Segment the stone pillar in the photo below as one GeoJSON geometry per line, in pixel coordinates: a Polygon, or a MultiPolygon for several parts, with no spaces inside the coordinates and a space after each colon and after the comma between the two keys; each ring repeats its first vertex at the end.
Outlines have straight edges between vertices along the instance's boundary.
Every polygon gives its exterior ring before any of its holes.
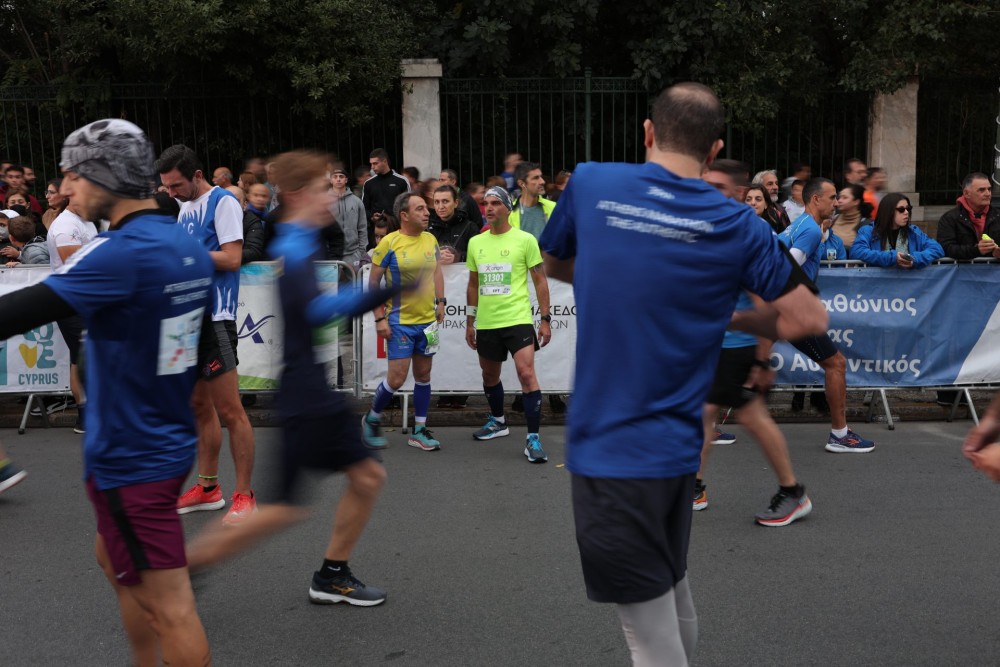
{"type": "Polygon", "coordinates": [[[916,221],[923,220],[923,211],[919,204],[919,194],[915,192],[916,170],[918,77],[911,77],[903,88],[890,95],[876,94],[872,106],[872,116],[870,132],[870,149],[867,165],[885,168],[888,176],[888,191],[907,194],[915,208],[912,218],[916,221]]]}
{"type": "Polygon", "coordinates": [[[402,82],[403,87],[402,106],[403,134],[403,149],[402,164],[392,165],[397,172],[408,165],[419,169],[422,179],[436,178],[441,171],[441,121],[439,81],[442,75],[442,66],[437,59],[403,59],[402,64],[403,71],[402,82]]]}

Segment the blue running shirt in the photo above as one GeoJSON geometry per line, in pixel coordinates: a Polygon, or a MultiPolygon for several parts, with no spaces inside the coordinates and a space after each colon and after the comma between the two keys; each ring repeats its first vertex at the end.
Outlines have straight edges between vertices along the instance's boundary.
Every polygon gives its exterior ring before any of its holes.
{"type": "Polygon", "coordinates": [[[567,465],[574,474],[603,478],[668,478],[692,473],[698,470],[702,443],[701,407],[712,383],[724,335],[742,288],[769,300],[777,298],[787,285],[792,267],[767,224],[746,205],[726,198],[701,179],[681,179],[657,164],[584,164],[575,170],[540,238],[541,249],[559,259],[576,259],[574,284],[579,331],[587,333],[577,337],[575,385],[567,435],[567,465]]]}
{"type": "MultiPolygon", "coordinates": [[[[180,203],[180,210],[177,222],[190,234],[200,241],[208,251],[219,251],[223,244],[243,239],[243,212],[236,197],[225,189],[215,186],[209,192],[194,200],[180,203]]],[[[225,271],[215,270],[212,290],[212,320],[217,321],[235,320],[238,301],[239,281],[239,271],[225,271]]]]}
{"type": "Polygon", "coordinates": [[[814,283],[817,277],[821,260],[822,231],[819,224],[807,213],[803,213],[783,231],[778,235],[778,239],[789,249],[795,248],[803,252],[807,260],[802,264],[802,269],[814,283]]]}
{"type": "Polygon", "coordinates": [[[189,471],[196,457],[197,434],[190,401],[197,375],[198,342],[204,310],[208,305],[213,272],[213,262],[204,248],[169,217],[155,211],[141,211],[124,218],[121,229],[101,234],[74,255],[44,282],[86,320],[88,422],[84,443],[85,478],[93,475],[100,490],[180,477],[189,471]]]}

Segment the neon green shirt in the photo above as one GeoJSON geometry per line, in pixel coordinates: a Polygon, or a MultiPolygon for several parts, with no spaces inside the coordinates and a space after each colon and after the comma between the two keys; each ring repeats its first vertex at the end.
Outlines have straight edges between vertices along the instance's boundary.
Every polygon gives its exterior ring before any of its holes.
{"type": "Polygon", "coordinates": [[[524,324],[533,324],[530,296],[527,285],[529,269],[543,263],[537,241],[531,234],[513,228],[503,234],[483,233],[470,239],[467,255],[467,266],[470,271],[478,273],[479,285],[478,309],[475,327],[480,330],[501,328],[524,324]]]}

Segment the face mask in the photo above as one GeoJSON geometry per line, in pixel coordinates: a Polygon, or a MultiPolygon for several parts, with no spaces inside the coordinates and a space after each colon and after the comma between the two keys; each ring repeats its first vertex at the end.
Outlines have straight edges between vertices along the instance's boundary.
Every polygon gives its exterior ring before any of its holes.
{"type": "Polygon", "coordinates": [[[9,237],[9,230],[7,226],[0,226],[0,241],[7,241],[9,237]]]}

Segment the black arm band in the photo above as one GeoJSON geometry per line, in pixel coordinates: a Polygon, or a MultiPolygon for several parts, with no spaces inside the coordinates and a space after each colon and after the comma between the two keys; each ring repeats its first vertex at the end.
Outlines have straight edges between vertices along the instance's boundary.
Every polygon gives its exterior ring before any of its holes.
{"type": "Polygon", "coordinates": [[[29,331],[39,326],[74,315],[74,309],[47,285],[43,283],[38,283],[0,297],[0,340],[5,340],[14,335],[29,331]]]}
{"type": "Polygon", "coordinates": [[[804,285],[814,294],[818,295],[819,291],[814,282],[806,275],[801,267],[785,246],[779,242],[780,249],[786,256],[792,267],[788,280],[781,293],[782,297],[799,285],[804,285]]]}

